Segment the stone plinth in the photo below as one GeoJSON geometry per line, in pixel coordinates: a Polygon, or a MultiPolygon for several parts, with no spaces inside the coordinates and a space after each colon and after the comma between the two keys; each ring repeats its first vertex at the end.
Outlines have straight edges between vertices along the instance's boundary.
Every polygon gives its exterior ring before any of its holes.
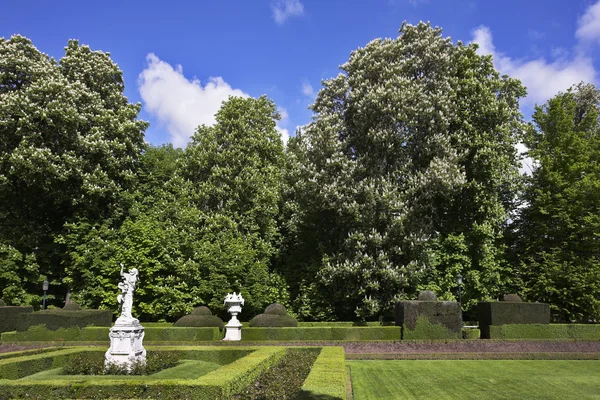
{"type": "Polygon", "coordinates": [[[137,319],[133,319],[125,322],[118,319],[113,327],[110,329],[109,336],[111,342],[110,347],[105,354],[105,366],[110,363],[122,365],[126,365],[130,368],[131,363],[136,362],[140,362],[145,363],[146,357],[146,351],[143,346],[144,329],[137,319]]]}
{"type": "Polygon", "coordinates": [[[241,339],[241,332],[242,324],[234,317],[226,326],[225,324],[226,332],[225,336],[223,340],[230,341],[240,341],[241,339]]]}

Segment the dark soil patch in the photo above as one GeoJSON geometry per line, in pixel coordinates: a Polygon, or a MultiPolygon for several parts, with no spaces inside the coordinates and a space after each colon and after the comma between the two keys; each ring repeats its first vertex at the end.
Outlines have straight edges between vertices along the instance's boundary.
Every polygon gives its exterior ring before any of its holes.
{"type": "Polygon", "coordinates": [[[42,344],[38,345],[33,345],[27,344],[29,345],[15,344],[0,344],[0,353],[12,352],[25,350],[42,348],[49,347],[54,347],[52,346],[42,344]]]}

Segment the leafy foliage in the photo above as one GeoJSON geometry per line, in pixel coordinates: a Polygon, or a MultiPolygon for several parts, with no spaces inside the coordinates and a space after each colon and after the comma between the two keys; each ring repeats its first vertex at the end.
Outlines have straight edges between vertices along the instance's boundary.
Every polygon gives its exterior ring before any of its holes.
{"type": "Polygon", "coordinates": [[[526,93],[518,81],[501,75],[494,69],[491,58],[476,55],[476,45],[453,44],[439,29],[421,22],[415,26],[404,24],[397,39],[378,39],[353,52],[338,76],[325,82],[313,106],[313,121],[298,132],[288,145],[287,183],[291,186],[286,196],[284,227],[286,234],[280,266],[298,299],[296,306],[300,315],[315,319],[327,319],[334,315],[339,319],[368,318],[390,315],[395,299],[410,298],[421,289],[433,289],[443,299],[454,298],[455,275],[460,272],[469,282],[464,295],[466,306],[471,307],[480,299],[495,295],[511,281],[504,255],[503,232],[519,183],[515,145],[524,127],[518,108],[518,99],[526,93]]]}
{"type": "Polygon", "coordinates": [[[537,129],[531,130],[527,138],[530,154],[537,164],[524,195],[525,207],[522,211],[517,229],[517,247],[524,284],[523,294],[526,299],[549,303],[554,317],[564,321],[597,321],[600,314],[600,300],[596,294],[600,291],[600,261],[598,257],[600,249],[599,235],[600,229],[600,92],[592,84],[580,84],[537,107],[533,117],[537,129]]]}

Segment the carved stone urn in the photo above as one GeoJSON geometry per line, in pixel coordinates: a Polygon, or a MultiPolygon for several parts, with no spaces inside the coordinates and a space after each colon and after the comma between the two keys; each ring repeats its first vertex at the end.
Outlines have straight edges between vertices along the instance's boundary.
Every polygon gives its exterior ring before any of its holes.
{"type": "Polygon", "coordinates": [[[225,299],[224,304],[228,307],[228,311],[232,317],[231,319],[225,327],[227,331],[223,340],[232,341],[241,341],[241,331],[242,325],[237,318],[237,316],[241,311],[244,304],[244,300],[241,294],[236,294],[235,292],[232,294],[228,294],[225,299]]]}

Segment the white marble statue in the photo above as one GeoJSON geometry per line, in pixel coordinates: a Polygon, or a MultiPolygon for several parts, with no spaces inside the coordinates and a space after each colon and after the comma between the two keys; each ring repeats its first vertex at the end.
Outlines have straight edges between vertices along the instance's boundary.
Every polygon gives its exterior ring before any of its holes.
{"type": "Polygon", "coordinates": [[[122,293],[117,296],[117,301],[121,306],[121,314],[118,321],[136,321],[138,320],[133,318],[131,313],[133,304],[133,294],[136,288],[136,284],[138,280],[138,270],[135,268],[130,269],[128,273],[124,273],[124,267],[121,262],[121,269],[120,274],[123,280],[118,285],[122,292],[122,293]]]}
{"type": "Polygon", "coordinates": [[[125,365],[129,368],[133,362],[140,362],[145,363],[146,355],[146,351],[143,346],[144,330],[138,319],[132,317],[133,296],[138,280],[138,270],[135,268],[130,269],[128,273],[124,273],[124,267],[121,262],[121,269],[120,274],[123,280],[117,285],[122,292],[117,297],[117,301],[121,306],[121,315],[117,319],[114,326],[110,329],[109,336],[111,342],[110,347],[105,354],[105,366],[113,363],[125,365]]]}

